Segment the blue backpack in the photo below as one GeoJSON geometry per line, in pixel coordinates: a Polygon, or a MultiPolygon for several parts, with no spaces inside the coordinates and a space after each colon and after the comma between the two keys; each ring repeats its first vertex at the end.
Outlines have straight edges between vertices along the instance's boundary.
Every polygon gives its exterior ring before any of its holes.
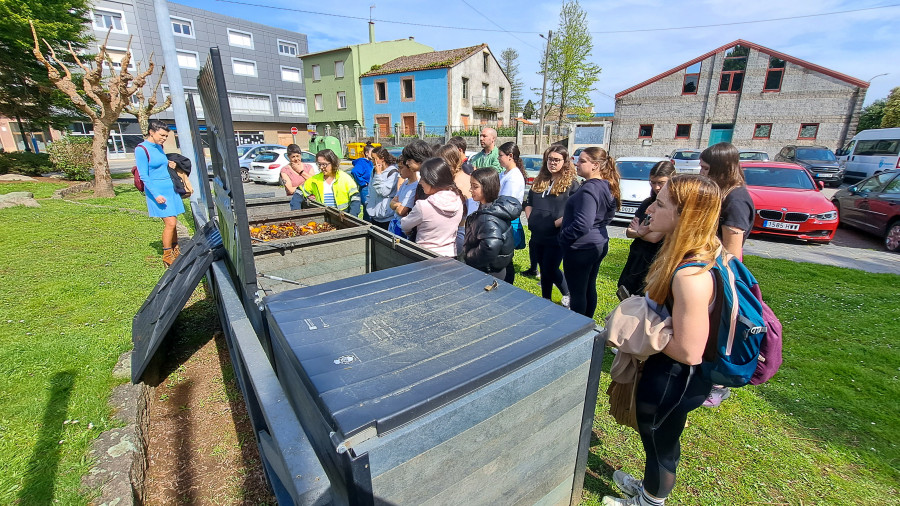
{"type": "MultiPolygon", "coordinates": [[[[774,371],[759,382],[758,366],[771,367],[774,363],[764,364],[766,358],[760,361],[761,354],[767,346],[767,334],[772,334],[772,340],[777,332],[770,332],[767,320],[776,319],[771,311],[764,313],[764,304],[760,296],[756,279],[741,261],[729,254],[719,254],[711,270],[717,279],[715,308],[721,308],[719,319],[712,318],[709,338],[701,367],[702,374],[714,384],[730,387],[739,387],[749,384],[756,374],[755,384],[761,383],[773,375],[774,371]]],[[[777,331],[778,347],[778,365],[780,365],[780,331],[777,331]]],[[[678,268],[690,266],[706,266],[701,263],[688,263],[678,268]]]]}

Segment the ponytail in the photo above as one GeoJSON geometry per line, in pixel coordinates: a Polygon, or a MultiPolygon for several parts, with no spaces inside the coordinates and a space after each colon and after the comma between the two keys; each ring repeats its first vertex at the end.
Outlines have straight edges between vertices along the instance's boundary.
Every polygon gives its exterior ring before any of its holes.
{"type": "Polygon", "coordinates": [[[615,164],[615,160],[603,148],[595,147],[588,147],[581,152],[594,162],[599,164],[599,170],[601,178],[607,181],[609,185],[610,191],[616,202],[617,211],[621,206],[620,176],[615,164]]]}

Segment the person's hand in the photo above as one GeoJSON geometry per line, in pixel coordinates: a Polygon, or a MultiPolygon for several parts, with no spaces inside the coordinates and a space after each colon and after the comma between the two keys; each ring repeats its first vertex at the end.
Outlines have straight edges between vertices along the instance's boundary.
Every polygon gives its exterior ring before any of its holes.
{"type": "Polygon", "coordinates": [[[305,198],[315,201],[316,199],[314,195],[310,195],[305,198]]]}
{"type": "Polygon", "coordinates": [[[176,163],[173,161],[169,161],[168,163],[168,167],[173,169],[176,168],[176,163]]]}
{"type": "Polygon", "coordinates": [[[636,217],[634,217],[628,227],[634,230],[638,230],[637,229],[640,224],[640,220],[636,217]]]}
{"type": "Polygon", "coordinates": [[[165,204],[166,202],[166,200],[164,196],[160,195],[155,198],[155,201],[159,204],[165,204]]]}
{"type": "Polygon", "coordinates": [[[556,219],[554,222],[555,227],[560,228],[563,220],[561,216],[560,218],[556,219]]]}

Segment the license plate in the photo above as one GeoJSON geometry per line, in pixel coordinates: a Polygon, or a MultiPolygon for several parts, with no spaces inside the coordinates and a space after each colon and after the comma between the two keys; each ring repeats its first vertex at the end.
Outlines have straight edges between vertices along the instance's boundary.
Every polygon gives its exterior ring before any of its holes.
{"type": "Polygon", "coordinates": [[[620,212],[623,213],[628,214],[632,214],[636,213],[637,209],[637,207],[625,206],[620,207],[620,212]]]}
{"type": "Polygon", "coordinates": [[[825,177],[829,177],[829,174],[825,173],[817,173],[815,177],[821,178],[825,177]]]}
{"type": "Polygon", "coordinates": [[[795,231],[799,230],[800,225],[796,223],[788,223],[782,222],[765,220],[762,225],[766,228],[795,231]]]}

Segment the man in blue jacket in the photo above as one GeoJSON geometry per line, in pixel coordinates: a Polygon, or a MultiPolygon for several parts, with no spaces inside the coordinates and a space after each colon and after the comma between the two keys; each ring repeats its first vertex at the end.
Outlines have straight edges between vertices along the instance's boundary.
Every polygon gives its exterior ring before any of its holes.
{"type": "Polygon", "coordinates": [[[362,210],[363,208],[363,219],[366,221],[372,221],[366,210],[367,197],[369,189],[368,188],[373,169],[373,165],[371,161],[371,154],[373,147],[368,141],[363,150],[364,156],[353,161],[353,167],[350,173],[359,188],[362,210]]]}

